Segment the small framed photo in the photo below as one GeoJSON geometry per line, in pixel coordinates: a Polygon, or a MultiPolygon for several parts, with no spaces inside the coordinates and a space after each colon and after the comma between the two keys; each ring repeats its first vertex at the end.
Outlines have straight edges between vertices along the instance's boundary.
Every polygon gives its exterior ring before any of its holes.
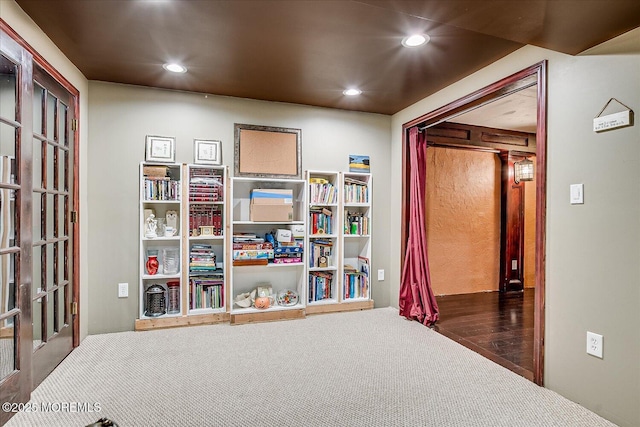
{"type": "Polygon", "coordinates": [[[174,163],[175,161],[175,138],[173,137],[154,136],[148,135],[146,138],[145,162],[174,163]]]}
{"type": "Polygon", "coordinates": [[[220,165],[222,164],[221,153],[221,141],[215,140],[204,140],[194,139],[194,163],[199,164],[220,165]]]}

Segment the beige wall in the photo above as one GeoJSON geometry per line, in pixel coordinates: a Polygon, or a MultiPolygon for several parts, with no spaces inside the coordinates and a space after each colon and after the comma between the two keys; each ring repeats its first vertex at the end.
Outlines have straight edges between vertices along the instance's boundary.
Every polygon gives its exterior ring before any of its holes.
{"type": "Polygon", "coordinates": [[[32,21],[13,0],[0,0],[0,17],[72,84],[79,92],[80,111],[79,124],[80,137],[79,162],[80,196],[81,213],[80,218],[80,308],[80,332],[82,340],[88,333],[88,311],[81,308],[88,306],[89,291],[88,286],[87,254],[88,238],[87,230],[89,223],[89,218],[87,206],[87,188],[85,184],[87,180],[87,173],[88,99],[88,81],[80,72],[60,51],[42,31],[32,21]]]}
{"type": "Polygon", "coordinates": [[[430,273],[433,291],[437,295],[447,295],[498,290],[500,253],[501,163],[497,155],[490,153],[430,147],[427,152],[426,223],[430,273]]]}
{"type": "MultiPolygon", "coordinates": [[[[638,113],[640,106],[640,28],[618,40],[612,40],[614,55],[604,48],[587,56],[570,56],[531,46],[525,47],[483,69],[394,115],[392,121],[392,188],[401,189],[402,124],[542,60],[548,60],[548,131],[546,273],[545,385],[622,426],[640,425],[640,281],[640,178],[640,125],[596,134],[592,130],[592,120],[610,98],[615,97],[638,113]],[[587,330],[604,335],[604,360],[585,354],[587,330]],[[585,205],[569,205],[569,186],[573,183],[584,183],[585,205]]],[[[393,210],[391,220],[391,253],[400,252],[400,210],[393,210]]],[[[399,287],[399,259],[393,259],[391,301],[396,307],[399,287]]],[[[401,194],[397,191],[392,193],[391,205],[400,206],[401,194]]]]}
{"type": "MultiPolygon", "coordinates": [[[[372,253],[372,271],[389,268],[389,220],[391,208],[388,202],[390,191],[390,116],[345,111],[156,89],[91,81],[89,102],[90,116],[88,203],[92,220],[88,230],[89,236],[89,334],[132,330],[138,311],[138,184],[139,163],[144,159],[144,137],[150,134],[176,136],[176,162],[193,162],[193,138],[222,140],[222,161],[233,170],[234,123],[240,123],[298,128],[302,129],[302,169],[348,171],[348,154],[369,154],[373,176],[372,253]],[[117,299],[117,285],[120,281],[130,283],[130,298],[117,299]]],[[[389,280],[377,282],[377,274],[373,274],[372,293],[376,306],[389,306],[389,280]]]]}

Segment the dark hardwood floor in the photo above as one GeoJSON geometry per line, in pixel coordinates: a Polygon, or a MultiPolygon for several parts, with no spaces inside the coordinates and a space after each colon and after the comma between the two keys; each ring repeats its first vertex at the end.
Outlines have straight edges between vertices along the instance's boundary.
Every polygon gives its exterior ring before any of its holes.
{"type": "Polygon", "coordinates": [[[535,289],[525,289],[525,291],[505,293],[493,292],[441,296],[437,297],[440,314],[440,318],[433,329],[470,349],[528,379],[533,381],[534,298],[535,289]]]}

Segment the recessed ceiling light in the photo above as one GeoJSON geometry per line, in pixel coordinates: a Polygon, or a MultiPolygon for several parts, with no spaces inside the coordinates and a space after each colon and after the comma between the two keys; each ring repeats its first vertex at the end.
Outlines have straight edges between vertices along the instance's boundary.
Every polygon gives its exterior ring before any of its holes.
{"type": "Polygon", "coordinates": [[[416,34],[409,36],[405,37],[402,41],[402,45],[406,47],[416,47],[425,44],[429,42],[430,38],[428,35],[424,34],[416,34]]]}
{"type": "Polygon", "coordinates": [[[361,94],[363,92],[360,90],[355,88],[351,88],[343,91],[343,94],[347,96],[356,96],[361,94]]]}
{"type": "Polygon", "coordinates": [[[185,73],[187,70],[187,68],[179,64],[175,63],[168,63],[163,65],[163,68],[168,71],[176,73],[185,73]]]}

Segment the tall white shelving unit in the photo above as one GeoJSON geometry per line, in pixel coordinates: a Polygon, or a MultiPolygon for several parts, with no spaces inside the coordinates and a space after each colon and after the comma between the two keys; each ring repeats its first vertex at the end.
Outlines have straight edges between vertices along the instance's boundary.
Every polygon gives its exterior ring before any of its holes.
{"type": "MultiPolygon", "coordinates": [[[[302,263],[276,264],[270,262],[266,265],[235,265],[230,268],[230,317],[233,324],[304,317],[306,288],[305,265],[306,252],[302,252],[302,263]],[[272,286],[274,294],[287,290],[294,290],[299,296],[297,304],[288,306],[274,304],[264,310],[253,307],[241,307],[233,302],[239,294],[249,293],[258,286],[267,284],[272,286]]],[[[231,209],[231,237],[240,234],[254,234],[263,238],[266,233],[279,229],[290,229],[295,226],[306,228],[306,181],[294,179],[275,179],[235,177],[231,181],[232,204],[231,209]],[[293,215],[291,221],[250,221],[251,191],[255,189],[284,189],[292,191],[293,215]]],[[[229,242],[230,250],[227,257],[233,265],[233,243],[229,242]]]]}
{"type": "Polygon", "coordinates": [[[308,250],[307,263],[307,286],[306,313],[311,314],[325,311],[328,305],[334,305],[339,302],[340,286],[339,268],[341,257],[340,253],[341,217],[340,201],[341,193],[341,181],[339,172],[309,170],[306,174],[308,189],[308,217],[307,238],[305,246],[308,250]]]}
{"type": "Polygon", "coordinates": [[[156,320],[173,317],[178,317],[184,314],[182,297],[185,285],[182,279],[182,234],[179,229],[175,235],[167,236],[162,234],[163,230],[159,226],[156,230],[157,235],[151,238],[146,231],[146,220],[148,212],[153,212],[156,219],[160,218],[165,219],[168,211],[182,212],[182,164],[150,164],[142,162],[140,166],[139,227],[140,231],[139,260],[140,281],[139,286],[139,320],[156,320]],[[156,256],[159,264],[156,272],[148,270],[147,262],[150,256],[156,256]],[[175,291],[169,292],[169,286],[176,284],[180,287],[176,295],[175,291]],[[169,255],[173,255],[174,259],[170,259],[169,255]]]}
{"type": "Polygon", "coordinates": [[[183,224],[186,245],[184,269],[186,311],[190,315],[225,313],[227,309],[227,282],[229,264],[226,257],[227,251],[227,214],[228,168],[224,166],[209,166],[189,163],[186,167],[185,185],[185,208],[183,224]]]}
{"type": "Polygon", "coordinates": [[[342,224],[340,237],[342,252],[340,268],[340,304],[349,304],[351,309],[373,308],[373,301],[371,295],[371,249],[372,177],[371,173],[351,173],[343,172],[341,176],[342,204],[342,224]]]}

